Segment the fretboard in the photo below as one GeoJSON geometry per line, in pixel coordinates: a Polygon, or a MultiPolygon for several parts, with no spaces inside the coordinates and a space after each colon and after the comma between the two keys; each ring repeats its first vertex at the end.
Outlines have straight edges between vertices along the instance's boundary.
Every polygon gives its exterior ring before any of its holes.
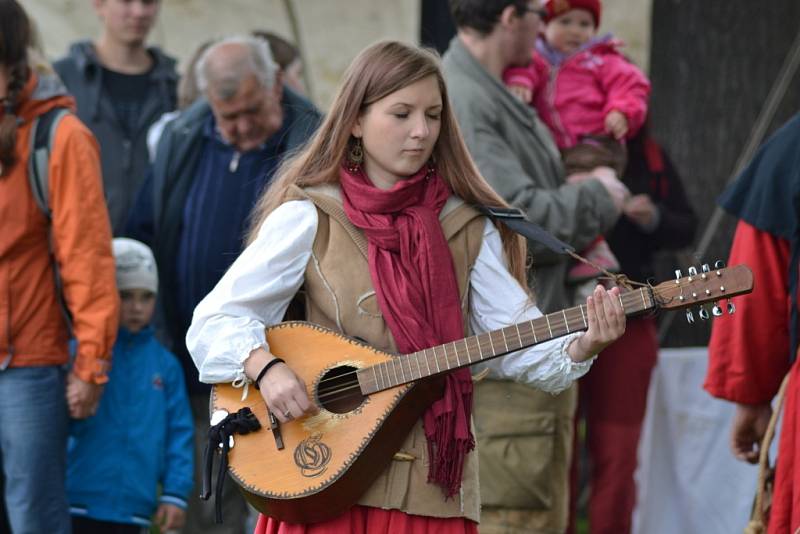
{"type": "MultiPolygon", "coordinates": [[[[401,355],[375,365],[361,369],[357,373],[363,394],[370,394],[481,362],[548,341],[572,333],[583,331],[588,328],[586,305],[581,305],[549,314],[534,319],[482,334],[472,336],[405,355],[401,355]]],[[[651,290],[647,287],[621,294],[619,298],[626,315],[635,315],[654,308],[655,304],[651,290]]]]}

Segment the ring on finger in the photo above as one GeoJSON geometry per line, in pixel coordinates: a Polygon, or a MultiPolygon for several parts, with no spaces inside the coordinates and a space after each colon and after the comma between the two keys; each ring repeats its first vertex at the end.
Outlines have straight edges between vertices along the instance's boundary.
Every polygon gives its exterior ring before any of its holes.
{"type": "Polygon", "coordinates": [[[291,419],[293,418],[291,412],[288,410],[286,410],[283,414],[286,419],[291,419]]]}

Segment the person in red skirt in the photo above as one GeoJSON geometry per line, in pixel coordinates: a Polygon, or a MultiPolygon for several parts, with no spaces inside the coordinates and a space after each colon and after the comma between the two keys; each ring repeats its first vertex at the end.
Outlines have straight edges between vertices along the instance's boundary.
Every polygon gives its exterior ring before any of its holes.
{"type": "MultiPolygon", "coordinates": [[[[305,386],[290,367],[271,354],[264,335],[264,327],[280,322],[299,287],[304,286],[306,320],[363,340],[378,349],[405,354],[464,337],[541,316],[524,287],[525,257],[524,242],[502,225],[496,226],[473,209],[471,205],[506,205],[477,172],[456,126],[437,57],[427,50],[389,40],[368,47],[352,62],[327,118],[305,148],[281,167],[276,181],[258,202],[247,247],[196,311],[186,341],[203,381],[257,385],[267,406],[283,424],[316,412],[305,386]],[[366,240],[368,253],[361,254],[357,240],[366,240]]],[[[474,440],[471,430],[472,376],[466,367],[448,374],[442,398],[432,404],[401,445],[412,462],[393,461],[354,505],[339,517],[316,524],[292,524],[261,516],[256,533],[476,533],[480,510],[474,440]]],[[[624,332],[625,320],[616,288],[608,292],[599,285],[588,301],[588,331],[549,341],[495,360],[495,372],[557,392],[587,371],[594,355],[624,332]]]]}
{"type": "Polygon", "coordinates": [[[800,370],[797,365],[798,315],[797,285],[800,248],[800,113],[774,134],[759,150],[749,165],[720,199],[721,206],[739,219],[729,259],[731,265],[742,263],[750,266],[754,275],[754,292],[736,301],[736,313],[718,318],[714,323],[709,348],[710,361],[704,388],[714,396],[736,403],[731,435],[731,449],[738,459],[752,463],[758,462],[760,445],[772,413],[771,403],[786,373],[790,374],[784,406],[771,511],[767,530],[769,534],[796,533],[800,527],[800,469],[795,469],[800,456],[798,437],[798,383],[800,370]]]}

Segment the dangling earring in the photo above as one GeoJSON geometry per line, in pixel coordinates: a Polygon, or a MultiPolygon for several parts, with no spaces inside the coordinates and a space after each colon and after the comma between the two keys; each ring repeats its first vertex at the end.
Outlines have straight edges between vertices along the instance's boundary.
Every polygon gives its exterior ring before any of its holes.
{"type": "Polygon", "coordinates": [[[361,142],[361,139],[356,137],[349,150],[347,157],[347,168],[350,172],[355,173],[359,171],[362,163],[363,163],[363,150],[361,142]]]}
{"type": "Polygon", "coordinates": [[[432,153],[426,165],[426,171],[425,178],[430,179],[436,172],[436,162],[434,154],[432,153]]]}

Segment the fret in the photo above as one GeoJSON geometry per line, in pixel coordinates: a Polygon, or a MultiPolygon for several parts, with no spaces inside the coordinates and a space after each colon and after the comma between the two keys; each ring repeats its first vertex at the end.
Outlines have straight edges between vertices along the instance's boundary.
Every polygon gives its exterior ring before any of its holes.
{"type": "Polygon", "coordinates": [[[578,307],[581,312],[581,315],[584,323],[584,327],[588,329],[588,325],[586,317],[584,312],[584,308],[583,305],[579,305],[578,307]]]}
{"type": "Polygon", "coordinates": [[[491,332],[490,332],[486,334],[488,338],[490,343],[491,351],[492,355],[496,355],[497,353],[494,347],[491,332]]]}
{"type": "Polygon", "coordinates": [[[477,345],[479,352],[480,359],[483,360],[484,358],[483,351],[482,353],[482,348],[479,336],[475,336],[476,345],[477,345]]]}
{"type": "Polygon", "coordinates": [[[521,348],[524,344],[522,340],[521,335],[519,328],[519,324],[514,324],[518,338],[519,344],[519,348],[521,348]]]}
{"type": "Polygon", "coordinates": [[[549,319],[549,314],[547,315],[545,315],[545,317],[549,333],[551,339],[552,338],[554,337],[552,331],[552,330],[549,319]]]}
{"type": "MultiPolygon", "coordinates": [[[[439,367],[439,358],[436,357],[436,352],[435,348],[431,351],[433,354],[433,361],[436,365],[436,371],[437,373],[441,373],[442,371],[439,367]]],[[[427,354],[429,349],[425,349],[425,354],[427,354]]]]}
{"type": "Polygon", "coordinates": [[[645,293],[644,289],[640,289],[639,291],[642,298],[643,310],[647,309],[648,306],[647,305],[645,298],[645,293]]]}
{"type": "MultiPolygon", "coordinates": [[[[446,350],[445,352],[445,358],[444,362],[446,369],[450,369],[448,360],[447,362],[446,350]]],[[[437,360],[438,363],[438,356],[436,352],[437,346],[434,346],[432,349],[437,360]]]]}
{"type": "Polygon", "coordinates": [[[413,371],[413,366],[411,360],[407,357],[403,357],[402,359],[407,363],[408,367],[408,377],[409,377],[407,381],[411,381],[414,380],[413,371]]]}
{"type": "Polygon", "coordinates": [[[419,352],[416,352],[414,353],[418,369],[418,378],[422,378],[423,373],[422,372],[419,360],[419,352]]]}
{"type": "Polygon", "coordinates": [[[427,356],[427,351],[423,350],[422,352],[424,361],[425,361],[428,372],[428,375],[426,376],[430,376],[432,373],[429,363],[429,360],[427,356]]]}
{"type": "Polygon", "coordinates": [[[468,344],[468,339],[470,338],[464,338],[463,341],[467,357],[469,363],[473,363],[472,361],[470,352],[468,344]]]}
{"type": "Polygon", "coordinates": [[[395,377],[395,385],[399,384],[401,383],[398,378],[396,366],[396,358],[391,360],[392,364],[392,369],[394,373],[395,377]]]}
{"type": "Polygon", "coordinates": [[[622,294],[618,295],[618,296],[620,303],[620,304],[624,311],[625,310],[625,306],[622,299],[622,294]]]}
{"type": "Polygon", "coordinates": [[[376,389],[379,389],[380,386],[378,382],[377,374],[375,370],[375,366],[372,366],[373,375],[375,384],[376,384],[376,389]]]}
{"type": "Polygon", "coordinates": [[[529,323],[531,326],[532,333],[534,338],[534,342],[537,343],[538,343],[538,341],[535,330],[535,325],[534,321],[529,321],[529,323]]]}
{"type": "Polygon", "coordinates": [[[508,346],[507,340],[505,332],[505,328],[504,328],[500,330],[501,335],[502,335],[506,353],[510,352],[510,350],[508,346]]]}
{"type": "Polygon", "coordinates": [[[384,389],[388,387],[387,384],[389,383],[388,376],[388,369],[386,373],[386,377],[384,379],[384,371],[385,363],[383,362],[377,365],[379,365],[379,370],[382,382],[382,386],[384,389]]]}
{"type": "Polygon", "coordinates": [[[455,341],[452,342],[454,352],[456,357],[457,365],[459,368],[461,365],[461,364],[457,348],[455,344],[455,341]]]}
{"type": "Polygon", "coordinates": [[[405,360],[405,357],[400,357],[402,358],[398,358],[398,359],[400,366],[400,370],[403,383],[407,381],[405,375],[405,373],[403,367],[403,360],[405,360]]]}
{"type": "Polygon", "coordinates": [[[565,322],[565,326],[568,334],[569,332],[570,334],[569,324],[566,315],[566,310],[563,310],[562,308],[562,312],[565,322]]]}

